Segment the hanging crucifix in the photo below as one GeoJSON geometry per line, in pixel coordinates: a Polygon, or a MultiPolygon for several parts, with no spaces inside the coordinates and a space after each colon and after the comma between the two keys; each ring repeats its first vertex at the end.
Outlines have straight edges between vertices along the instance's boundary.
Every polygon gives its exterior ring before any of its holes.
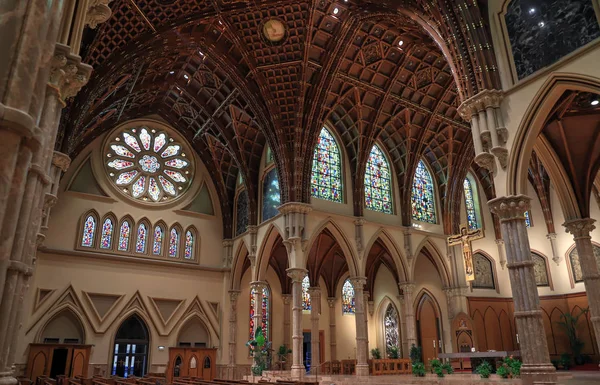
{"type": "Polygon", "coordinates": [[[448,246],[461,245],[462,247],[462,251],[465,264],[465,268],[466,278],[467,282],[475,280],[475,276],[473,263],[472,256],[471,241],[482,238],[484,237],[482,229],[478,229],[469,231],[466,225],[460,225],[460,234],[448,237],[448,246]]]}

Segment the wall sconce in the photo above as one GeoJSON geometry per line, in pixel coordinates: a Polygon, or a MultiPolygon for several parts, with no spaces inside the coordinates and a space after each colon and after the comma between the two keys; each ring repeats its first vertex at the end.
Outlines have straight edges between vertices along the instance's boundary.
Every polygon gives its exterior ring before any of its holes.
{"type": "Polygon", "coordinates": [[[165,347],[163,346],[158,346],[158,350],[160,351],[164,351],[165,349],[165,347]]]}

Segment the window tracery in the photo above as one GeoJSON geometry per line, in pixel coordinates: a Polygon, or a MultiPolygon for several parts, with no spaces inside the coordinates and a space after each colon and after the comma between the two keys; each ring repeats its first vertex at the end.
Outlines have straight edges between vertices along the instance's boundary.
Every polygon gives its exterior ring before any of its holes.
{"type": "Polygon", "coordinates": [[[392,303],[389,303],[384,316],[384,328],[385,340],[386,356],[388,355],[392,348],[400,346],[399,325],[398,313],[395,307],[392,303]]]}
{"type": "Polygon", "coordinates": [[[174,258],[176,258],[178,254],[179,232],[176,228],[172,228],[170,232],[169,241],[169,257],[174,258]]]}
{"type": "Polygon", "coordinates": [[[475,253],[472,257],[474,267],[475,279],[472,283],[472,288],[489,289],[495,289],[495,281],[493,268],[492,261],[485,256],[479,253],[475,253]]]}
{"type": "Polygon", "coordinates": [[[147,228],[146,224],[142,223],[141,222],[139,226],[138,227],[136,243],[136,252],[139,253],[145,253],[146,251],[147,232],[147,228]]]}
{"type": "Polygon", "coordinates": [[[365,185],[365,205],[367,209],[392,215],[391,175],[390,168],[386,158],[379,146],[375,144],[372,148],[366,165],[364,185],[365,185]]]}
{"type": "Polygon", "coordinates": [[[412,189],[412,194],[411,198],[412,202],[412,217],[414,220],[436,224],[437,223],[436,216],[433,180],[429,171],[422,160],[418,164],[415,173],[412,189]]]}
{"type": "Polygon", "coordinates": [[[277,169],[273,168],[265,174],[263,185],[262,220],[263,221],[270,219],[279,214],[277,207],[281,205],[280,190],[277,169]]]}
{"type": "Polygon", "coordinates": [[[308,275],[303,278],[302,285],[302,305],[303,311],[310,311],[311,309],[310,295],[308,291],[310,287],[310,281],[308,275]]]}
{"type": "Polygon", "coordinates": [[[96,219],[93,215],[89,215],[84,222],[82,240],[81,245],[84,247],[93,247],[94,240],[96,227],[96,219]]]}
{"type": "Polygon", "coordinates": [[[354,288],[352,284],[349,279],[346,279],[342,287],[342,314],[355,314],[355,293],[354,288]]]}
{"type": "Polygon", "coordinates": [[[104,221],[102,228],[102,233],[100,243],[100,248],[105,249],[110,249],[112,246],[113,226],[113,222],[111,218],[106,218],[104,221]]]}
{"type": "Polygon", "coordinates": [[[131,226],[128,220],[124,220],[121,225],[119,235],[119,239],[118,250],[121,251],[127,251],[129,248],[129,242],[130,238],[131,226]]]}
{"type": "Polygon", "coordinates": [[[320,133],[318,141],[314,151],[311,181],[311,196],[321,199],[342,203],[342,180],[341,157],[339,148],[334,138],[327,128],[323,127],[320,133]]]}
{"type": "Polygon", "coordinates": [[[185,240],[185,244],[184,255],[185,259],[193,259],[193,255],[194,237],[193,233],[189,230],[187,232],[186,230],[185,240]]]}
{"type": "Polygon", "coordinates": [[[481,227],[477,213],[475,197],[472,184],[469,178],[465,178],[463,185],[465,201],[465,205],[467,213],[467,221],[469,230],[473,230],[477,229],[481,227]]]}
{"type": "Polygon", "coordinates": [[[158,224],[155,228],[154,232],[153,247],[153,254],[156,255],[161,255],[162,253],[163,236],[164,231],[162,226],[158,224]]]}

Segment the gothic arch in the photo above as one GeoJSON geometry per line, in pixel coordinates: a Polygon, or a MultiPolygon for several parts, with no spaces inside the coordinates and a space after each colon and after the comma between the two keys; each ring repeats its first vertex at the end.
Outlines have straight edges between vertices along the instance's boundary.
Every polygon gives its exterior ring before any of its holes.
{"type": "Polygon", "coordinates": [[[198,322],[201,326],[206,332],[207,336],[206,347],[213,347],[212,341],[216,341],[214,334],[211,327],[209,327],[210,324],[206,318],[206,317],[199,313],[195,312],[189,315],[179,322],[179,325],[177,329],[177,332],[172,334],[177,335],[175,343],[177,344],[181,341],[181,336],[188,326],[191,326],[194,322],[198,322]]]}
{"type": "MultiPolygon", "coordinates": [[[[78,229],[78,235],[76,239],[75,248],[81,250],[85,250],[94,249],[98,246],[100,230],[99,229],[101,226],[100,222],[100,217],[98,213],[94,208],[85,212],[80,218],[77,229],[78,229]],[[90,246],[83,246],[82,243],[84,231],[85,224],[88,217],[92,217],[95,222],[95,225],[93,233],[93,238],[90,246]]],[[[113,225],[118,227],[118,222],[113,225]]]]}
{"type": "MultiPolygon", "coordinates": [[[[251,280],[264,281],[266,277],[271,255],[278,237],[283,239],[282,232],[275,222],[271,222],[268,227],[266,232],[262,239],[261,245],[257,252],[256,259],[256,272],[252,276],[251,280]]],[[[288,259],[288,267],[290,265],[288,259]]]]}
{"type": "Polygon", "coordinates": [[[423,255],[423,257],[429,257],[438,271],[443,287],[451,287],[452,279],[448,266],[446,264],[442,254],[430,237],[424,238],[416,249],[413,263],[411,264],[410,275],[410,282],[414,279],[416,260],[418,258],[425,252],[427,256],[423,255]]]}
{"type": "MultiPolygon", "coordinates": [[[[371,237],[370,239],[364,247],[363,253],[367,253],[372,247],[375,242],[379,240],[385,245],[395,263],[395,266],[401,283],[408,281],[409,272],[410,268],[400,248],[386,229],[380,227],[371,237]]],[[[366,255],[362,259],[365,261],[361,265],[362,271],[366,271],[366,255]]]]}
{"type": "Polygon", "coordinates": [[[144,217],[136,222],[134,229],[132,227],[131,242],[131,251],[133,254],[144,255],[150,255],[150,251],[151,245],[150,240],[152,239],[151,235],[153,231],[152,225],[148,218],[144,217]],[[137,248],[138,232],[139,226],[143,224],[146,228],[146,238],[145,245],[143,251],[138,253],[137,248]]]}
{"type": "Polygon", "coordinates": [[[79,310],[70,303],[66,303],[53,309],[45,316],[46,320],[36,334],[35,341],[39,343],[43,343],[42,337],[50,324],[64,315],[68,317],[70,316],[77,325],[73,325],[79,329],[81,336],[81,340],[78,344],[85,344],[86,338],[89,334],[86,323],[83,322],[84,316],[79,310]]]}
{"type": "MultiPolygon", "coordinates": [[[[109,328],[114,328],[110,333],[110,340],[111,347],[108,352],[108,362],[112,362],[114,354],[114,342],[116,338],[118,332],[124,322],[132,316],[135,315],[143,322],[146,329],[148,333],[148,347],[149,347],[147,355],[149,363],[152,358],[152,350],[151,348],[153,340],[153,328],[149,327],[153,325],[151,317],[144,312],[139,309],[135,308],[124,312],[117,318],[113,320],[109,328]]],[[[108,336],[108,333],[104,334],[108,336]]]]}
{"type": "MultiPolygon", "coordinates": [[[[565,91],[572,90],[595,93],[600,93],[600,79],[591,76],[569,73],[560,73],[556,72],[551,74],[539,90],[528,107],[519,125],[513,141],[513,147],[509,156],[507,175],[507,195],[527,194],[527,176],[530,157],[546,121],[548,115],[565,91]]],[[[552,165],[544,163],[552,179],[565,216],[565,220],[580,218],[582,214],[572,185],[569,179],[565,174],[553,169],[552,165]]]]}
{"type": "Polygon", "coordinates": [[[245,242],[243,238],[241,238],[235,254],[233,258],[232,266],[231,271],[231,290],[240,290],[241,286],[241,281],[244,271],[245,260],[247,259],[248,254],[248,250],[246,246],[245,242]]]}
{"type": "Polygon", "coordinates": [[[129,214],[127,214],[119,220],[117,225],[115,229],[115,251],[122,253],[134,253],[135,244],[137,233],[137,224],[133,219],[133,217],[129,214]],[[127,246],[125,250],[120,250],[120,241],[121,227],[126,221],[129,223],[130,229],[129,240],[128,238],[127,246]]]}
{"type": "Polygon", "coordinates": [[[376,324],[376,347],[380,347],[383,357],[386,357],[386,345],[385,324],[385,317],[388,307],[392,305],[395,309],[398,317],[398,347],[404,348],[402,341],[403,334],[402,325],[402,314],[400,311],[400,306],[386,294],[381,300],[377,308],[375,320],[376,324]]]}
{"type": "MultiPolygon", "coordinates": [[[[331,217],[329,217],[324,220],[314,230],[307,244],[306,250],[311,250],[319,234],[325,229],[329,230],[332,235],[342,249],[345,258],[348,265],[349,273],[351,277],[356,276],[364,272],[360,270],[360,266],[358,263],[358,259],[353,248],[352,247],[345,234],[337,224],[333,221],[331,217]]],[[[307,261],[303,261],[305,265],[307,261]]]]}
{"type": "MultiPolygon", "coordinates": [[[[491,266],[491,271],[493,275],[493,280],[494,288],[493,288],[497,293],[501,293],[500,292],[498,281],[498,276],[497,271],[496,260],[493,258],[486,252],[480,249],[478,249],[472,252],[472,257],[476,254],[478,254],[482,256],[489,261],[489,262],[491,266]]],[[[477,289],[479,288],[472,287],[472,289],[477,289]]]]}

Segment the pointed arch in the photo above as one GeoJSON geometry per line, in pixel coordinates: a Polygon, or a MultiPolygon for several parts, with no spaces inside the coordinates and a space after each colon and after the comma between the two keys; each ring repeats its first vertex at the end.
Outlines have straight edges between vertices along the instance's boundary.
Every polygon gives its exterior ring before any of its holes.
{"type": "MultiPolygon", "coordinates": [[[[257,253],[256,259],[256,276],[251,278],[258,281],[263,281],[265,280],[271,256],[277,240],[279,238],[283,239],[281,230],[275,222],[271,222],[268,227],[257,253]]],[[[288,259],[288,267],[290,265],[288,259]]]]}
{"type": "Polygon", "coordinates": [[[209,337],[209,343],[208,347],[217,346],[219,345],[219,336],[213,325],[210,322],[206,315],[199,310],[201,308],[198,306],[193,304],[194,301],[198,301],[198,297],[195,297],[190,308],[192,308],[192,305],[194,310],[187,313],[177,322],[173,329],[173,333],[179,337],[182,333],[187,325],[194,322],[199,322],[205,329],[208,333],[209,337]]]}
{"type": "Polygon", "coordinates": [[[124,252],[129,252],[133,250],[132,243],[136,242],[135,241],[135,237],[136,231],[135,222],[130,215],[125,215],[119,222],[119,227],[117,228],[116,239],[116,247],[117,251],[124,252]]]}
{"type": "MultiPolygon", "coordinates": [[[[408,264],[406,261],[401,249],[390,234],[385,228],[381,227],[371,236],[364,249],[368,255],[368,252],[378,240],[382,242],[387,249],[394,262],[398,277],[400,282],[405,282],[408,280],[409,272],[408,264]]],[[[363,258],[365,264],[367,263],[366,258],[363,258]]],[[[367,265],[362,267],[366,271],[367,265]]]]}
{"type": "Polygon", "coordinates": [[[302,309],[304,311],[311,311],[311,300],[309,292],[308,292],[311,285],[310,280],[308,275],[306,275],[303,279],[301,283],[301,287],[302,297],[301,295],[302,309]]]}
{"type": "Polygon", "coordinates": [[[241,290],[241,280],[246,267],[245,268],[245,263],[247,259],[248,253],[248,249],[243,239],[241,239],[236,252],[233,258],[232,266],[231,271],[231,290],[241,290]]]}
{"type": "Polygon", "coordinates": [[[423,253],[423,256],[429,258],[440,275],[443,287],[451,287],[452,280],[449,268],[446,264],[443,255],[432,241],[430,237],[426,237],[421,242],[416,249],[415,256],[415,261],[412,263],[411,268],[410,281],[414,280],[416,262],[416,258],[419,258],[423,253]]]}
{"type": "Polygon", "coordinates": [[[339,144],[333,133],[326,126],[322,126],[314,151],[311,176],[311,197],[332,201],[339,203],[343,203],[343,159],[339,144]]]}
{"type": "Polygon", "coordinates": [[[553,285],[548,258],[542,253],[534,249],[531,249],[532,259],[534,263],[534,273],[536,282],[536,286],[541,287],[548,287],[552,290],[554,290],[553,285]]]}
{"type": "Polygon", "coordinates": [[[376,324],[376,346],[381,347],[383,357],[387,357],[389,353],[389,347],[394,345],[405,350],[402,341],[401,314],[396,302],[386,294],[380,301],[375,314],[376,314],[375,320],[376,324]],[[395,310],[397,317],[397,323],[395,326],[390,323],[391,319],[386,319],[390,305],[395,310]],[[393,337],[395,336],[389,334],[394,326],[396,330],[395,342],[393,337]]]}
{"type": "Polygon", "coordinates": [[[474,267],[475,281],[472,281],[472,289],[494,289],[498,293],[500,292],[498,284],[498,280],[496,262],[489,254],[482,250],[478,249],[472,253],[474,267]],[[482,274],[485,279],[485,273],[489,273],[492,277],[487,277],[487,282],[483,282],[486,280],[482,280],[482,274]],[[487,269],[488,267],[486,264],[489,264],[489,271],[481,270],[482,269],[487,269]]]}
{"type": "Polygon", "coordinates": [[[46,318],[46,322],[41,326],[37,333],[35,340],[40,343],[44,343],[46,338],[59,339],[58,343],[66,343],[85,344],[86,340],[86,329],[82,314],[69,302],[50,311],[46,318]]]}
{"type": "Polygon", "coordinates": [[[471,172],[469,171],[463,182],[463,195],[466,213],[467,223],[468,229],[473,230],[483,228],[481,210],[477,180],[471,172]]]}
{"type": "Polygon", "coordinates": [[[160,220],[154,226],[152,232],[152,249],[151,254],[154,256],[165,256],[165,247],[167,236],[168,230],[167,232],[168,227],[164,221],[160,220]]]}
{"type": "Polygon", "coordinates": [[[271,219],[279,214],[278,208],[281,204],[281,191],[279,171],[274,164],[264,169],[264,171],[261,180],[261,218],[261,223],[271,219]]]}
{"type": "Polygon", "coordinates": [[[393,187],[392,169],[387,156],[379,145],[376,142],[371,149],[366,164],[364,180],[364,188],[365,196],[364,200],[365,208],[371,210],[393,215],[393,200],[392,195],[393,187]]]}
{"type": "Polygon", "coordinates": [[[115,241],[115,233],[118,222],[115,215],[111,211],[104,216],[100,222],[98,247],[103,250],[112,250],[114,247],[115,241]]]}
{"type": "Polygon", "coordinates": [[[316,228],[313,232],[308,242],[306,250],[311,250],[321,232],[326,229],[331,233],[340,246],[342,250],[348,266],[350,276],[356,276],[361,272],[357,256],[348,239],[345,234],[337,224],[333,220],[331,217],[326,217],[316,228]]]}
{"type": "Polygon", "coordinates": [[[442,322],[442,312],[437,298],[427,289],[423,287],[415,298],[414,308],[415,310],[415,317],[417,324],[417,330],[419,345],[423,347],[422,356],[423,354],[423,360],[427,360],[431,358],[437,357],[437,351],[440,347],[436,344],[432,351],[430,344],[432,340],[443,341],[444,331],[444,322],[442,322]],[[434,320],[421,314],[423,309],[427,310],[426,304],[430,304],[433,311],[434,320]],[[423,326],[427,324],[428,328],[423,326]],[[432,326],[434,330],[431,330],[432,326]]]}
{"type": "Polygon", "coordinates": [[[236,195],[235,200],[235,236],[238,236],[246,232],[249,222],[249,201],[248,190],[244,187],[239,189],[236,195]]]}
{"type": "MultiPolygon", "coordinates": [[[[261,327],[266,340],[268,341],[271,334],[271,329],[270,325],[272,304],[271,290],[268,281],[264,287],[263,287],[261,295],[261,314],[262,318],[261,323],[261,327]]],[[[249,306],[250,311],[249,316],[249,327],[250,333],[249,338],[254,339],[254,334],[257,329],[254,324],[254,317],[256,304],[255,301],[255,296],[256,292],[253,286],[250,291],[249,306]]]]}
{"type": "Polygon", "coordinates": [[[135,239],[135,241],[132,246],[133,251],[138,254],[148,254],[149,248],[149,239],[151,238],[150,233],[152,229],[150,222],[147,218],[143,218],[139,220],[132,234],[132,240],[135,239]]]}
{"type": "Polygon", "coordinates": [[[88,249],[95,248],[97,243],[99,222],[99,216],[96,210],[93,209],[88,211],[81,217],[80,221],[78,234],[79,234],[77,244],[79,248],[88,249]]]}
{"type": "Polygon", "coordinates": [[[181,323],[177,332],[177,346],[181,346],[181,343],[190,343],[192,347],[197,346],[196,343],[204,343],[206,347],[212,347],[211,340],[211,335],[206,322],[196,314],[192,314],[189,318],[188,316],[185,321],[181,323]]]}
{"type": "Polygon", "coordinates": [[[430,223],[434,224],[438,223],[437,216],[436,192],[433,175],[429,166],[423,158],[418,162],[413,179],[411,197],[412,219],[418,221],[430,223]]]}
{"type": "Polygon", "coordinates": [[[167,247],[166,251],[169,258],[181,258],[182,254],[181,247],[181,243],[183,231],[182,227],[177,223],[170,227],[167,237],[166,243],[167,247]]]}
{"type": "Polygon", "coordinates": [[[115,375],[121,377],[128,377],[130,376],[141,377],[145,375],[149,368],[148,353],[151,340],[151,333],[147,322],[136,309],[120,319],[113,338],[113,347],[110,351],[112,356],[109,362],[113,363],[111,370],[111,375],[115,375]],[[134,365],[135,361],[139,365],[134,365]]]}
{"type": "Polygon", "coordinates": [[[355,291],[353,286],[348,277],[344,282],[341,289],[342,313],[342,315],[347,314],[355,314],[355,291]]]}
{"type": "Polygon", "coordinates": [[[195,226],[191,225],[192,226],[188,226],[182,236],[181,245],[182,255],[185,260],[193,260],[198,261],[198,250],[200,250],[199,245],[200,241],[199,234],[195,226]]]}

